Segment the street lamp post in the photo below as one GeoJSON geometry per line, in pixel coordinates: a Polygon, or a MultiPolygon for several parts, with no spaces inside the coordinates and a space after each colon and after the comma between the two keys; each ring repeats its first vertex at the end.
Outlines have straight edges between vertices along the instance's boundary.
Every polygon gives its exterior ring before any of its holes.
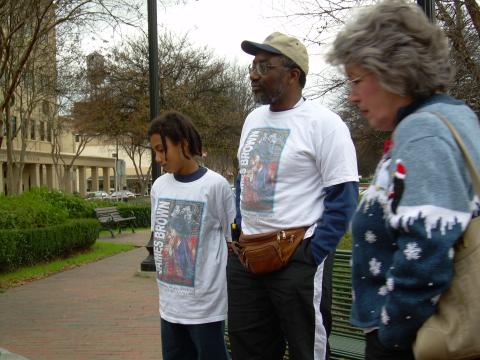
{"type": "MultiPolygon", "coordinates": [[[[158,55],[157,17],[157,11],[156,0],[147,0],[148,22],[149,55],[149,87],[150,109],[150,122],[159,115],[159,86],[158,55]]],[[[153,233],[152,231],[148,244],[146,245],[149,255],[141,262],[141,271],[156,271],[153,253],[153,233]]],[[[152,184],[160,175],[160,170],[158,165],[155,161],[155,156],[153,150],[151,154],[152,180],[152,184]]]]}
{"type": "MultiPolygon", "coordinates": [[[[159,78],[158,55],[158,46],[157,23],[157,11],[156,0],[148,0],[148,29],[149,51],[149,93],[150,115],[150,121],[153,121],[159,114],[159,78]]],[[[155,157],[153,149],[151,155],[152,177],[152,184],[160,175],[160,170],[159,166],[155,161],[155,157]]]]}

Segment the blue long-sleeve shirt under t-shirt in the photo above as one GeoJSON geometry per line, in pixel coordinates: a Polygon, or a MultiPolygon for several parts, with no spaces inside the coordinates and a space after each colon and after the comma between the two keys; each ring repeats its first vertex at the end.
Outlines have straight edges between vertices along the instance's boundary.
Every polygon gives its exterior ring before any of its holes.
{"type": "MultiPolygon", "coordinates": [[[[345,182],[324,188],[324,210],[321,217],[317,222],[316,228],[311,240],[311,248],[314,259],[317,264],[322,263],[326,256],[330,253],[334,252],[338,243],[348,229],[350,220],[356,208],[358,199],[358,182],[345,182]]],[[[236,177],[236,216],[235,221],[238,226],[241,226],[241,221],[240,198],[241,193],[240,184],[240,176],[236,177]]]]}
{"type": "Polygon", "coordinates": [[[324,202],[324,210],[321,217],[317,222],[317,226],[313,237],[311,243],[312,254],[317,264],[320,264],[328,254],[334,252],[339,242],[347,230],[352,216],[357,206],[358,198],[358,182],[347,182],[324,188],[325,197],[324,202]]]}

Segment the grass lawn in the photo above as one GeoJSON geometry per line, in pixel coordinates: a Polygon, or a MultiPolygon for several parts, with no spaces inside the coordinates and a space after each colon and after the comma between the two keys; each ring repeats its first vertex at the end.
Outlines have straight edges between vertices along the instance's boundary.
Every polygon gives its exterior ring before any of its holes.
{"type": "Polygon", "coordinates": [[[4,292],[8,288],[23,284],[33,280],[40,279],[58,272],[87,263],[99,260],[103,258],[133,249],[136,246],[124,244],[117,244],[105,242],[96,242],[89,250],[79,253],[77,253],[67,258],[54,260],[50,262],[35,265],[27,267],[23,267],[12,272],[6,273],[0,273],[0,292],[4,292]]]}

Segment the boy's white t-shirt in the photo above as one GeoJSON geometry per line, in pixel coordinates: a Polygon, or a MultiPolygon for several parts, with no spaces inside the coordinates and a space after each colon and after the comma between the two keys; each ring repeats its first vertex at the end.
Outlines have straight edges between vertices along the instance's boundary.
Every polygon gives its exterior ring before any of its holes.
{"type": "Polygon", "coordinates": [[[270,111],[268,105],[259,107],[249,114],[243,127],[238,154],[241,179],[241,195],[240,202],[242,217],[242,231],[246,234],[255,234],[269,232],[274,230],[308,226],[317,223],[323,212],[324,188],[341,183],[358,181],[356,154],[348,128],[339,116],[314,101],[306,100],[293,109],[277,112],[270,111]]]}
{"type": "Polygon", "coordinates": [[[181,182],[176,180],[172,174],[164,174],[154,182],[151,192],[152,209],[151,218],[153,236],[153,246],[159,292],[160,316],[171,323],[190,324],[198,324],[225,320],[227,312],[227,293],[226,282],[227,242],[231,240],[230,226],[235,216],[234,195],[226,179],[212,170],[208,170],[203,176],[191,182],[181,182]]]}

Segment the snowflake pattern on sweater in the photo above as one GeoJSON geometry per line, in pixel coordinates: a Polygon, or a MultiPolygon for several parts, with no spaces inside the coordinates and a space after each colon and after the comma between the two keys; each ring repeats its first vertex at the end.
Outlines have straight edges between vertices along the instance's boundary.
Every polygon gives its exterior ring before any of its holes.
{"type": "Polygon", "coordinates": [[[365,234],[365,241],[367,241],[369,243],[374,243],[377,239],[375,234],[371,231],[367,231],[365,234]]]}
{"type": "Polygon", "coordinates": [[[468,107],[445,96],[436,96],[407,113],[395,130],[392,149],[380,161],[371,185],[365,192],[352,221],[353,248],[352,282],[355,298],[352,307],[352,324],[361,328],[378,328],[378,339],[385,347],[405,349],[410,348],[421,325],[435,310],[441,294],[447,289],[452,277],[454,252],[454,244],[468,225],[471,218],[479,214],[480,204],[472,189],[461,153],[451,149],[458,149],[455,141],[447,129],[437,117],[425,111],[438,112],[449,118],[460,133],[476,164],[480,168],[480,128],[478,120],[468,107]]]}
{"type": "Polygon", "coordinates": [[[422,250],[415,241],[410,243],[407,243],[407,245],[404,251],[403,252],[407,260],[418,260],[420,259],[420,255],[422,251],[422,250]]]}
{"type": "Polygon", "coordinates": [[[372,258],[369,263],[370,269],[370,273],[374,276],[380,274],[381,266],[381,262],[379,262],[376,258],[372,258]]]}

